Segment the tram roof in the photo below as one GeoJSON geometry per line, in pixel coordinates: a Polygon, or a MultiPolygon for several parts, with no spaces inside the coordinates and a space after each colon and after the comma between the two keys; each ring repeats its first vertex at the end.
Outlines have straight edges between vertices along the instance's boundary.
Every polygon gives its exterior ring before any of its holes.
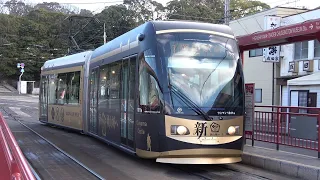
{"type": "Polygon", "coordinates": [[[182,20],[180,21],[151,21],[152,24],[154,24],[155,31],[169,30],[172,29],[183,29],[202,30],[213,31],[226,34],[229,35],[234,36],[234,34],[232,30],[229,26],[221,24],[215,24],[203,22],[199,22],[182,20]]]}
{"type": "Polygon", "coordinates": [[[87,56],[91,54],[92,53],[91,49],[90,51],[87,51],[79,53],[66,56],[50,60],[46,61],[41,69],[45,71],[48,70],[49,70],[66,67],[71,67],[84,64],[87,58],[87,56]]]}
{"type": "MultiPolygon", "coordinates": [[[[91,62],[102,60],[107,53],[113,55],[121,52],[120,44],[124,46],[129,44],[129,48],[138,46],[138,42],[137,38],[139,34],[149,30],[151,30],[155,32],[160,31],[173,30],[184,32],[182,31],[196,32],[200,30],[205,31],[211,31],[216,32],[219,34],[224,34],[231,37],[234,37],[234,34],[231,28],[228,26],[220,24],[214,24],[202,22],[188,21],[149,21],[133,29],[128,32],[123,34],[94,50],[92,55],[91,62]]],[[[167,31],[170,32],[172,31],[167,31]]]]}

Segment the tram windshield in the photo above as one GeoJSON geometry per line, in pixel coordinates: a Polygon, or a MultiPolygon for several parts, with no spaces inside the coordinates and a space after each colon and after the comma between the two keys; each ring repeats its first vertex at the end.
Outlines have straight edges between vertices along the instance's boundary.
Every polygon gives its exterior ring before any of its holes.
{"type": "Polygon", "coordinates": [[[196,108],[209,115],[243,115],[243,79],[240,72],[241,68],[238,66],[239,54],[236,41],[230,38],[214,35],[201,33],[169,33],[167,34],[160,34],[157,38],[159,43],[161,54],[163,55],[168,73],[170,92],[174,91],[179,93],[171,93],[173,108],[176,112],[174,113],[194,114],[196,108]]]}

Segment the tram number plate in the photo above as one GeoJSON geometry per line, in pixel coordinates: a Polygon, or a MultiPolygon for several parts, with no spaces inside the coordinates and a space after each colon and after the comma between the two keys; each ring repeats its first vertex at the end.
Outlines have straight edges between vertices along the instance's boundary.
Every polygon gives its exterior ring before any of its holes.
{"type": "Polygon", "coordinates": [[[219,143],[219,139],[216,137],[203,137],[199,138],[200,142],[203,141],[208,142],[209,141],[213,143],[219,143]]]}

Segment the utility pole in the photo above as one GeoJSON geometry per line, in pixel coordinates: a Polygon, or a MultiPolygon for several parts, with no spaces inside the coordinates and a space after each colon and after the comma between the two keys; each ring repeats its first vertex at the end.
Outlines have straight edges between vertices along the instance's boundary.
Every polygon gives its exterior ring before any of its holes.
{"type": "Polygon", "coordinates": [[[104,25],[104,44],[106,44],[106,33],[105,22],[104,25]]]}
{"type": "Polygon", "coordinates": [[[225,24],[228,25],[229,25],[230,17],[230,0],[225,0],[225,24]]]}

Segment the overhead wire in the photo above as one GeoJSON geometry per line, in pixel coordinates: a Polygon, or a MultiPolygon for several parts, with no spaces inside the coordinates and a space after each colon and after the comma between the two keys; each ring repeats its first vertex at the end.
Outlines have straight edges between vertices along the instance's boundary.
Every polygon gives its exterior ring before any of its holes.
{"type": "MultiPolygon", "coordinates": [[[[107,1],[91,2],[61,2],[61,3],[59,2],[58,4],[66,4],[70,5],[77,4],[105,4],[122,3],[125,1],[120,1],[116,0],[118,1],[107,1]]],[[[31,3],[19,2],[15,3],[9,2],[0,2],[0,5],[17,5],[24,4],[31,5],[29,4],[34,5],[44,5],[53,4],[57,2],[51,2],[35,3],[31,3]]]]}

